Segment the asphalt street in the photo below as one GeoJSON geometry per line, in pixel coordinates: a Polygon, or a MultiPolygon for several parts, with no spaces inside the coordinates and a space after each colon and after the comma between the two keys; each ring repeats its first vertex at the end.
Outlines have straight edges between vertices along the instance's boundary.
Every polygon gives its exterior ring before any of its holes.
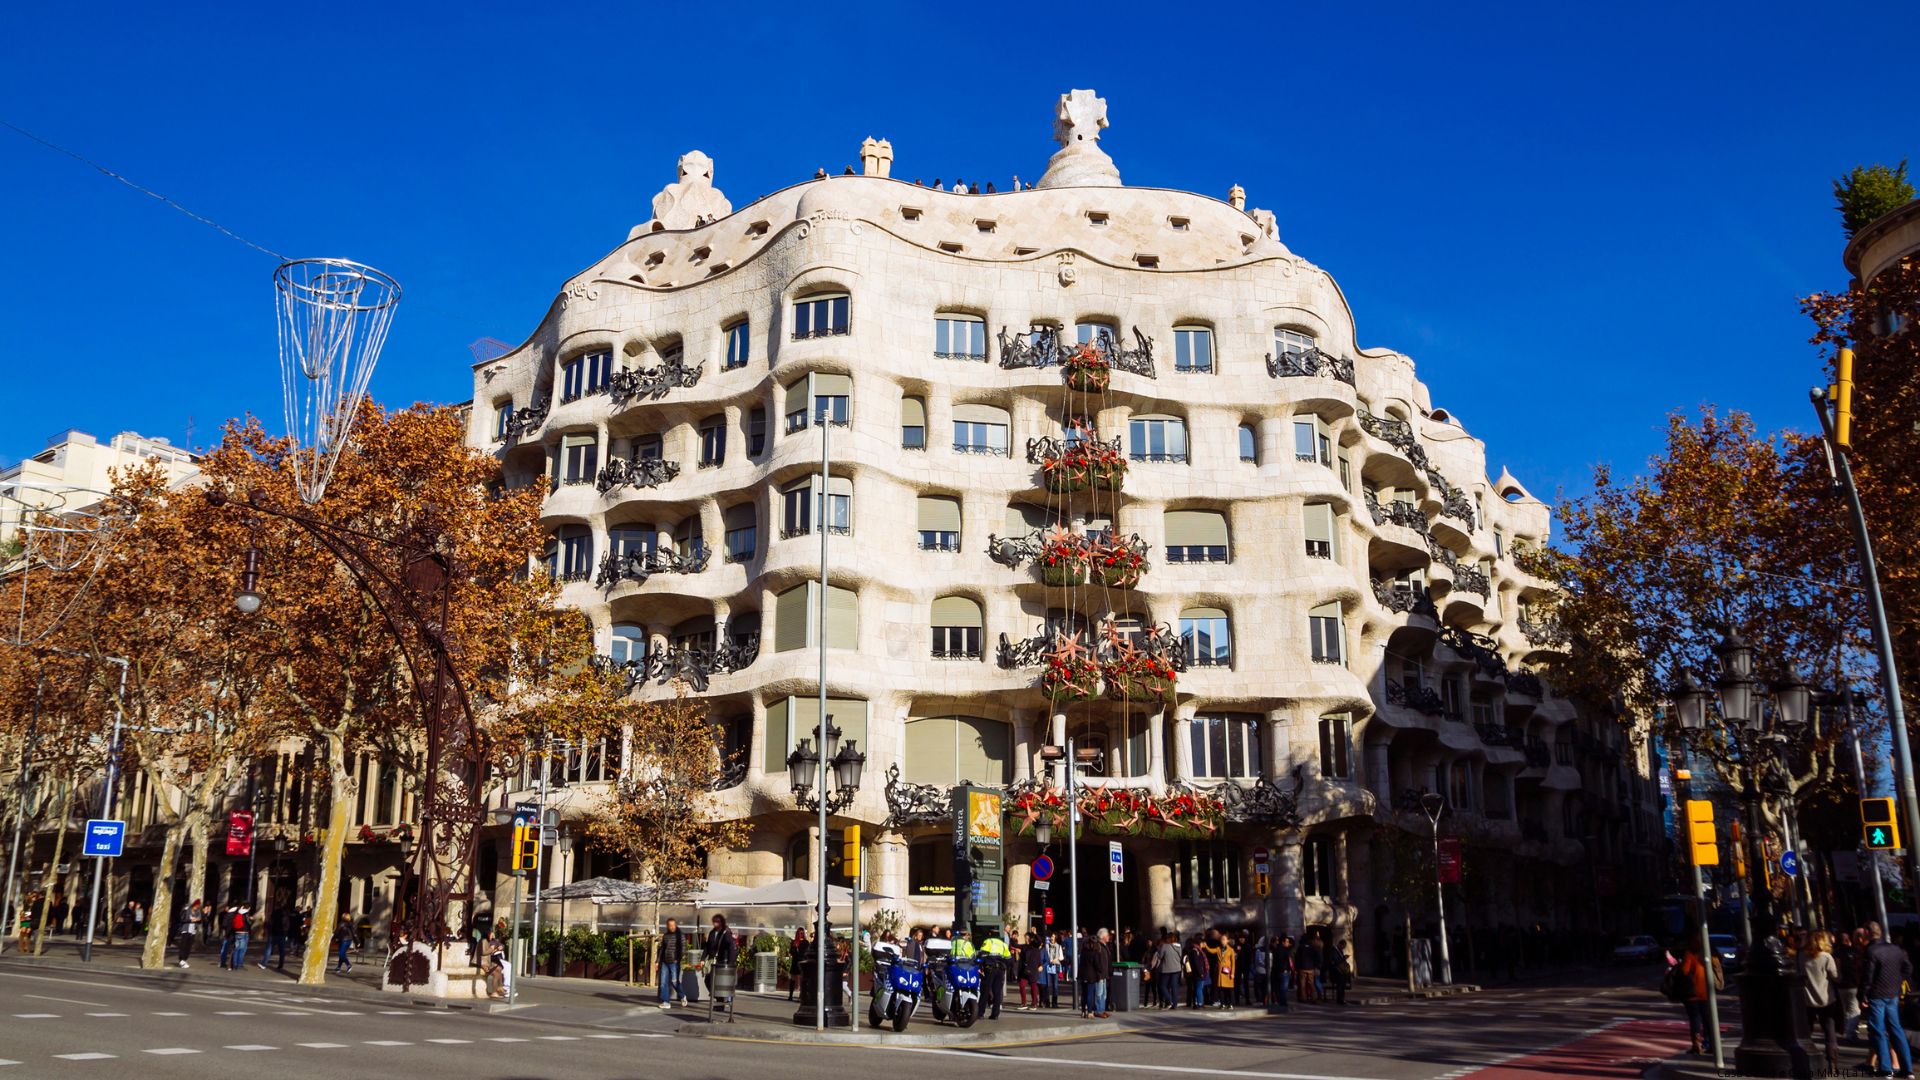
{"type": "Polygon", "coordinates": [[[280,982],[258,988],[87,971],[0,966],[0,1077],[138,1077],[247,1078],[283,1071],[303,1077],[361,1080],[369,1075],[425,1078],[742,1078],[776,1071],[781,1080],[844,1080],[861,1075],[1040,1077],[1212,1076],[1305,1080],[1445,1080],[1546,1076],[1635,1077],[1649,1060],[1684,1045],[1684,1032],[1643,971],[1603,973],[1566,983],[1391,1005],[1303,1008],[1284,1016],[1154,1014],[1145,1026],[1116,1035],[981,1049],[801,1045],[746,1038],[707,1038],[675,1033],[687,1015],[638,1006],[594,1025],[561,1025],[503,1014],[346,999],[280,982]]]}

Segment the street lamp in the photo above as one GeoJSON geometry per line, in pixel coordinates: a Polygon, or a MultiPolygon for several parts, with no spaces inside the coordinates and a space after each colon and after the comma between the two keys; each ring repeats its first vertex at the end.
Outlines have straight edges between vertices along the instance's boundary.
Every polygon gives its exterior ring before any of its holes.
{"type": "Polygon", "coordinates": [[[1452,978],[1444,902],[1444,885],[1441,880],[1438,838],[1438,822],[1446,807],[1445,798],[1437,792],[1428,791],[1421,796],[1420,802],[1423,812],[1429,817],[1432,829],[1436,884],[1437,909],[1439,924],[1439,944],[1442,982],[1451,986],[1452,978]]]}
{"type": "Polygon", "coordinates": [[[264,603],[264,595],[258,590],[260,553],[257,547],[249,546],[244,555],[244,567],[241,577],[241,591],[235,596],[235,607],[244,615],[254,615],[264,603]]]}
{"type": "MultiPolygon", "coordinates": [[[[813,729],[813,739],[802,739],[787,760],[790,790],[798,807],[819,813],[819,839],[814,863],[819,879],[813,1012],[816,1030],[850,1025],[853,1016],[839,999],[838,961],[831,944],[828,916],[828,885],[826,867],[829,854],[828,815],[846,809],[857,795],[866,758],[856,747],[857,739],[840,743],[841,731],[832,724],[832,716],[822,711],[822,722],[813,729]]],[[[858,920],[859,880],[853,881],[853,959],[857,969],[859,953],[859,929],[858,920]]],[[[807,1013],[806,990],[803,985],[802,1001],[794,1022],[802,1024],[807,1013]]]]}

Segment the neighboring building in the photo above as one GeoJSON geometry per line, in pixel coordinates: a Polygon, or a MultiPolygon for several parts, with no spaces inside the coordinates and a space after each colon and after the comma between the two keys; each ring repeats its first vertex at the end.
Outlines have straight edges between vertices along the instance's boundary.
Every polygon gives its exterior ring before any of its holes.
{"type": "MultiPolygon", "coordinates": [[[[1027,789],[1050,778],[1037,753],[1070,737],[1102,751],[1097,786],[1225,797],[1228,823],[1203,837],[1125,837],[1126,883],[1110,890],[1103,833],[1080,851],[1082,922],[1145,927],[1259,923],[1352,936],[1363,970],[1387,965],[1405,916],[1429,921],[1432,889],[1398,890],[1391,861],[1419,850],[1430,833],[1417,796],[1437,790],[1451,807],[1442,829],[1470,840],[1466,907],[1450,911],[1455,928],[1639,929],[1625,899],[1657,882],[1660,802],[1644,758],[1605,718],[1553,696],[1527,666],[1563,646],[1556,628],[1528,620],[1528,603],[1549,588],[1514,565],[1514,552],[1547,539],[1550,511],[1507,473],[1489,478],[1483,445],[1432,401],[1405,354],[1358,346],[1351,310],[1331,277],[1280,243],[1272,214],[1189,192],[1126,187],[1098,143],[1105,103],[1079,91],[1061,99],[1054,160],[1035,187],[989,195],[947,193],[888,177],[891,148],[868,140],[863,173],[802,182],[735,212],[712,184],[712,162],[693,152],[631,237],[568,283],[525,344],[476,366],[470,442],[497,451],[509,485],[547,484],[548,566],[644,698],[672,695],[675,675],[698,683],[737,770],[719,805],[755,825],[746,850],[713,854],[711,875],[747,886],[811,875],[815,825],[790,797],[785,759],[813,727],[823,604],[829,713],[867,755],[865,785],[835,825],[862,824],[873,888],[915,924],[951,918],[951,826],[936,798],[963,781],[1027,789]],[[1062,630],[1102,653],[1155,656],[1180,669],[1172,696],[1057,704],[1040,686],[1062,630]],[[1035,564],[1049,544],[1146,555],[1138,583],[1051,585],[1035,564]],[[1120,490],[1050,491],[1043,461],[1105,442],[1127,462],[1120,490]],[[1082,342],[1110,369],[1105,387],[1071,389],[1057,365],[1082,342]],[[1250,856],[1272,849],[1272,905],[1264,919],[1250,856]],[[823,526],[832,562],[824,595],[817,580],[823,526]]],[[[1065,916],[1067,882],[1036,894],[1026,872],[1032,840],[1009,841],[1008,917],[1023,926],[1042,896],[1065,916]]],[[[606,777],[613,745],[572,760],[569,778],[590,784],[606,777]]],[[[606,870],[613,860],[576,853],[569,878],[606,870]]],[[[506,896],[490,851],[479,884],[506,896]]]]}
{"type": "Polygon", "coordinates": [[[104,445],[85,432],[70,430],[48,440],[48,448],[0,472],[0,546],[11,542],[20,528],[23,504],[37,508],[77,509],[92,504],[111,490],[115,470],[151,463],[165,467],[169,484],[178,483],[199,472],[193,454],[161,437],[150,438],[131,432],[121,432],[104,445]]]}
{"type": "Polygon", "coordinates": [[[1850,240],[1843,252],[1843,263],[1858,282],[1870,282],[1902,259],[1920,250],[1920,199],[1907,203],[1865,225],[1850,240]]]}

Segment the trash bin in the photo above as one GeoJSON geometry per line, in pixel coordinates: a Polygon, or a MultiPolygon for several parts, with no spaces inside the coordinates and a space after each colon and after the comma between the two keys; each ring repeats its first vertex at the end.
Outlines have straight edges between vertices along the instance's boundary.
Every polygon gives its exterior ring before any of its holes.
{"type": "Polygon", "coordinates": [[[1108,1007],[1110,1011],[1137,1011],[1141,1010],[1144,968],[1137,963],[1123,962],[1115,965],[1109,980],[1108,1007]]]}
{"type": "Polygon", "coordinates": [[[682,968],[681,975],[681,991],[683,999],[689,1004],[697,1004],[701,1001],[703,994],[700,973],[690,965],[682,968]]]}
{"type": "Polygon", "coordinates": [[[779,958],[779,953],[771,951],[763,951],[754,953],[752,988],[755,992],[772,992],[777,990],[779,958]]]}
{"type": "Polygon", "coordinates": [[[729,1023],[733,1022],[734,1007],[733,1003],[736,990],[738,975],[737,969],[731,966],[723,966],[712,969],[711,995],[708,1005],[709,1021],[715,1007],[724,1003],[729,1016],[729,1023]]]}

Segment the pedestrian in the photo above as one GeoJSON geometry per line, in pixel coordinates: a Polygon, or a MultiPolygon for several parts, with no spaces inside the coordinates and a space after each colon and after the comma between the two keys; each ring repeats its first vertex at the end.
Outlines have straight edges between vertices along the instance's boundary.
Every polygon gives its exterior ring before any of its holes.
{"type": "Polygon", "coordinates": [[[1215,976],[1216,1006],[1221,1009],[1232,1009],[1236,1002],[1236,984],[1238,973],[1238,956],[1234,943],[1223,936],[1216,951],[1218,967],[1215,976]]]}
{"type": "Polygon", "coordinates": [[[29,892],[19,911],[19,920],[17,928],[18,948],[23,954],[29,950],[34,926],[34,911],[38,902],[38,894],[29,892]]]}
{"type": "Polygon", "coordinates": [[[134,900],[131,904],[132,912],[132,936],[144,935],[147,911],[144,904],[134,900]]]}
{"type": "Polygon", "coordinates": [[[490,929],[480,945],[481,965],[489,998],[500,999],[507,997],[507,978],[508,966],[504,946],[499,937],[490,929]]]}
{"type": "Polygon", "coordinates": [[[245,957],[250,941],[252,920],[250,907],[244,903],[235,907],[232,922],[232,946],[231,969],[236,971],[243,970],[245,965],[245,957]]]}
{"type": "MultiPolygon", "coordinates": [[[[702,959],[707,968],[707,990],[710,995],[714,994],[714,976],[717,971],[737,967],[737,942],[723,915],[716,914],[712,918],[712,927],[705,942],[702,959]]],[[[730,1008],[731,996],[724,1003],[716,997],[714,1005],[723,1012],[730,1008]]]]}
{"type": "Polygon", "coordinates": [[[670,1009],[674,1001],[682,998],[681,971],[685,956],[685,937],[682,933],[675,918],[669,917],[666,921],[655,963],[656,972],[659,982],[659,1009],[670,1009]]]}
{"type": "Polygon", "coordinates": [[[1716,957],[1710,965],[1702,959],[1698,937],[1689,936],[1684,956],[1667,977],[1672,981],[1668,996],[1675,997],[1682,1005],[1689,1024],[1690,1053],[1696,1055],[1704,1053],[1702,1039],[1708,1032],[1708,1020],[1707,1005],[1709,993],[1707,980],[1711,977],[1717,990],[1724,980],[1716,957]]]}
{"type": "Polygon", "coordinates": [[[1251,1004],[1264,1007],[1270,1003],[1271,970],[1270,963],[1271,951],[1266,937],[1262,934],[1254,938],[1251,947],[1248,970],[1248,999],[1251,1004]]]}
{"type": "Polygon", "coordinates": [[[1294,969],[1297,982],[1296,999],[1303,1003],[1314,1003],[1320,1000],[1318,981],[1321,956],[1316,936],[1310,935],[1301,941],[1295,953],[1294,969]]]}
{"type": "Polygon", "coordinates": [[[185,968],[189,966],[189,959],[194,942],[201,932],[205,914],[202,900],[196,898],[187,906],[183,912],[180,926],[176,934],[178,967],[185,968]]]}
{"type": "Polygon", "coordinates": [[[1854,932],[1842,931],[1835,938],[1832,952],[1838,972],[1837,986],[1839,1023],[1838,1032],[1843,1041],[1850,1044],[1856,1042],[1856,1032],[1860,1017],[1858,986],[1861,963],[1854,932]]]}
{"type": "Polygon", "coordinates": [[[1046,966],[1046,948],[1038,933],[1030,931],[1019,955],[1019,976],[1020,1010],[1033,1012],[1041,1003],[1041,987],[1044,981],[1046,966]]]}
{"type": "Polygon", "coordinates": [[[1162,1010],[1174,1009],[1178,1003],[1184,963],[1177,934],[1169,930],[1164,935],[1153,956],[1152,970],[1156,977],[1158,1006],[1162,1010]]]}
{"type": "Polygon", "coordinates": [[[805,927],[797,927],[794,932],[790,949],[791,969],[788,991],[788,1000],[793,1001],[804,972],[808,970],[811,954],[811,944],[805,927]]]}
{"type": "Polygon", "coordinates": [[[1064,968],[1066,952],[1059,933],[1048,934],[1046,949],[1046,979],[1044,987],[1044,1006],[1048,1009],[1056,1009],[1060,1006],[1058,994],[1060,978],[1064,968]]]}
{"type": "Polygon", "coordinates": [[[1187,1001],[1189,1008],[1202,1008],[1206,1002],[1211,984],[1211,960],[1204,946],[1204,937],[1195,934],[1188,943],[1184,958],[1189,983],[1187,1001]]]}
{"type": "Polygon", "coordinates": [[[342,915],[334,932],[333,939],[336,955],[336,962],[334,972],[343,974],[350,973],[352,967],[349,954],[354,941],[354,929],[350,916],[342,915]]]}
{"type": "Polygon", "coordinates": [[[1866,929],[1870,941],[1861,978],[1861,996],[1868,1025],[1878,1077],[1907,1076],[1913,1072],[1912,1050],[1899,1015],[1899,1005],[1903,985],[1913,976],[1913,965],[1905,951],[1885,938],[1878,922],[1869,922],[1866,929]],[[1891,1067],[1897,1059],[1898,1068],[1891,1067]]]}
{"type": "Polygon", "coordinates": [[[1346,993],[1352,981],[1353,973],[1351,959],[1348,952],[1348,942],[1344,939],[1338,939],[1326,957],[1327,978],[1334,991],[1336,1004],[1343,1006],[1349,1005],[1346,999],[1346,993]]]}
{"type": "Polygon", "coordinates": [[[55,893],[49,911],[49,934],[57,934],[67,920],[69,908],[63,894],[55,893]]]}
{"type": "Polygon", "coordinates": [[[1106,1018],[1110,1016],[1107,998],[1108,984],[1112,971],[1109,930],[1102,928],[1091,939],[1084,942],[1079,968],[1080,978],[1086,989],[1085,1005],[1082,1018],[1106,1018]]]}
{"type": "Polygon", "coordinates": [[[1810,1022],[1823,1036],[1828,1073],[1838,1073],[1837,1037],[1839,968],[1831,952],[1831,938],[1825,931],[1817,931],[1806,937],[1805,943],[1798,953],[1798,966],[1802,992],[1810,1022]]]}

